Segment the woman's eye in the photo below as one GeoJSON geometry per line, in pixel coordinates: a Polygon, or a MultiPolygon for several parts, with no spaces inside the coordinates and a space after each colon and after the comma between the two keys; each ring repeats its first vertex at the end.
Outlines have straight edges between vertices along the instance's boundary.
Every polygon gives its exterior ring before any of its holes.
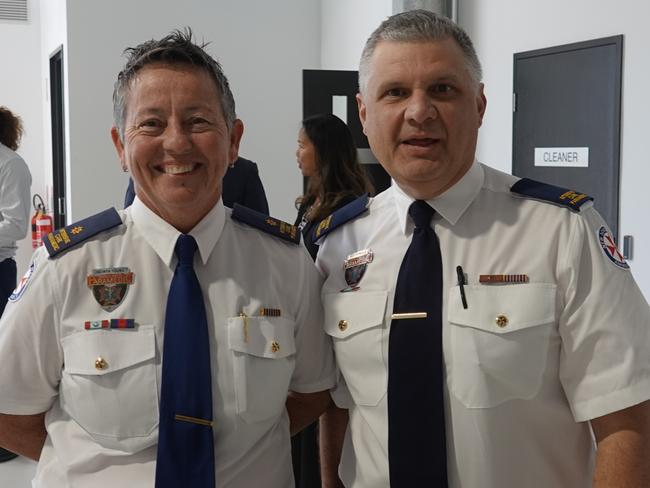
{"type": "Polygon", "coordinates": [[[138,128],[149,130],[161,127],[161,123],[157,120],[153,119],[149,119],[144,121],[143,121],[138,124],[138,128]]]}

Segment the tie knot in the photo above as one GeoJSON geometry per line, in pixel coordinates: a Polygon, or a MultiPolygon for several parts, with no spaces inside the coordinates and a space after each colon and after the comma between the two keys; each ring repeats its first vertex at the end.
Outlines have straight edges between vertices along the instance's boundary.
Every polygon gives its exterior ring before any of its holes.
{"type": "Polygon", "coordinates": [[[193,267],[193,260],[194,254],[197,248],[197,244],[192,235],[182,234],[178,237],[175,248],[175,253],[181,266],[186,266],[193,267]]]}
{"type": "Polygon", "coordinates": [[[426,228],[430,227],[430,223],[435,211],[429,204],[422,200],[415,200],[410,206],[408,212],[415,224],[416,228],[426,228]]]}

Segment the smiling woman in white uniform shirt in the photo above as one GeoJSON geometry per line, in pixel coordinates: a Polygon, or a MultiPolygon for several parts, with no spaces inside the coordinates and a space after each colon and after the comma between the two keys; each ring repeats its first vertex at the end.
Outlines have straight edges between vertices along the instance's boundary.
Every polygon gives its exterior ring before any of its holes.
{"type": "MultiPolygon", "coordinates": [[[[286,488],[293,484],[290,454],[290,432],[317,416],[330,399],[325,391],[335,382],[330,340],[323,333],[321,308],[318,296],[321,280],[306,251],[295,243],[295,227],[241,210],[226,209],[221,202],[221,180],[228,165],[235,160],[244,125],[235,116],[233,98],[221,68],[203,49],[192,42],[190,33],[176,32],[158,41],[152,40],[128,51],[129,59],[116,84],[113,138],[122,166],[133,174],[137,197],[133,205],[119,214],[112,209],[48,235],[48,253],[39,250],[12,300],[0,325],[0,443],[39,461],[34,487],[94,486],[167,486],[200,486],[186,481],[195,472],[207,473],[219,487],[248,488],[255,486],[286,488]],[[182,233],[191,236],[198,246],[192,264],[205,306],[206,343],[209,350],[208,364],[199,364],[183,384],[190,384],[195,376],[210,374],[212,397],[207,400],[213,418],[202,418],[181,410],[163,423],[161,395],[169,374],[186,367],[177,358],[169,362],[167,352],[181,345],[167,342],[169,309],[183,305],[167,295],[176,276],[175,244],[182,233]],[[175,464],[174,451],[189,458],[189,468],[171,481],[155,473],[175,464]],[[191,429],[211,435],[206,449],[176,444],[191,429]],[[163,425],[169,426],[172,440],[159,449],[163,425]],[[167,464],[156,465],[163,454],[167,464]],[[193,458],[205,460],[192,466],[193,458]]],[[[186,334],[193,334],[197,324],[173,324],[188,328],[186,334]]]]}

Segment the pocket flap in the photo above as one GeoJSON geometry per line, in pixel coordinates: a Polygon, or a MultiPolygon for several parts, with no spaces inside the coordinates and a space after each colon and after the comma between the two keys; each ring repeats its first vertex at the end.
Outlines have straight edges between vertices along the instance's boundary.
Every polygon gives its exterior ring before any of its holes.
{"type": "Polygon", "coordinates": [[[555,318],[556,285],[543,283],[529,283],[513,285],[464,285],[467,300],[468,308],[464,309],[461,300],[459,286],[454,286],[449,290],[448,313],[448,321],[453,324],[471,327],[498,334],[503,334],[527,328],[554,322],[555,318]]]}
{"type": "Polygon", "coordinates": [[[155,358],[155,337],[153,325],[144,326],[140,325],[136,330],[120,330],[114,329],[82,331],[61,339],[64,352],[64,371],[72,374],[99,375],[108,374],[140,363],[155,358]],[[96,363],[102,359],[102,363],[96,363]]]}
{"type": "Polygon", "coordinates": [[[243,353],[265,358],[283,358],[295,353],[294,323],[281,317],[229,317],[228,322],[229,349],[243,353]]]}
{"type": "Polygon", "coordinates": [[[378,326],[383,324],[388,293],[387,291],[366,292],[355,291],[351,292],[328,294],[324,296],[325,328],[326,333],[335,338],[344,339],[364,330],[378,326]]]}

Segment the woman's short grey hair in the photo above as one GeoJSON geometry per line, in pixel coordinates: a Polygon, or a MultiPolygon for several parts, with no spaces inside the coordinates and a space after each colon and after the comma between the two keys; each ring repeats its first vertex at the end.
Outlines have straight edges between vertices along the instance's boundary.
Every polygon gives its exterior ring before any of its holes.
{"type": "Polygon", "coordinates": [[[148,65],[160,63],[174,65],[189,65],[206,71],[214,81],[218,91],[221,107],[227,125],[230,130],[236,118],[234,98],[230,89],[228,81],[219,63],[208,54],[204,49],[208,43],[196,44],[192,39],[192,32],[189,27],[182,30],[176,30],[159,40],[153,40],[147,41],[135,47],[127,48],[123,53],[128,60],[119,75],[114,86],[113,99],[113,109],[114,123],[122,140],[124,135],[124,127],[126,112],[125,100],[132,81],[140,70],[148,65]]]}
{"type": "Polygon", "coordinates": [[[455,23],[446,17],[427,10],[413,10],[393,15],[386,19],[369,37],[362,52],[359,69],[359,89],[361,93],[365,91],[370,73],[370,61],[377,46],[381,41],[398,42],[417,42],[438,41],[450,38],[454,39],[464,54],[470,75],[477,84],[482,80],[482,69],[472,42],[466,32],[455,23]]]}

